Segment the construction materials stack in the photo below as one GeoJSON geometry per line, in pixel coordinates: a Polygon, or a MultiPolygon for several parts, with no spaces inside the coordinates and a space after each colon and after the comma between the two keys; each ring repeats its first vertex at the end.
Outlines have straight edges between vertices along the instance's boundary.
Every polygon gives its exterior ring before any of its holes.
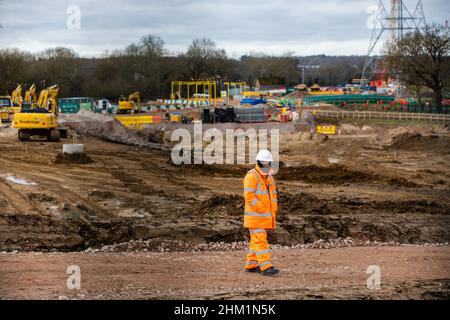
{"type": "Polygon", "coordinates": [[[258,123],[265,122],[267,121],[267,117],[265,113],[265,109],[264,106],[253,106],[255,107],[248,108],[242,107],[236,108],[236,122],[245,123],[258,123]]]}

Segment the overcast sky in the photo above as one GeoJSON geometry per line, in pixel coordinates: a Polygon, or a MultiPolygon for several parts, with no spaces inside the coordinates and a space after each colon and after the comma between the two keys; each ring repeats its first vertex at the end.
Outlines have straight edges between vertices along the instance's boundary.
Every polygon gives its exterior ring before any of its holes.
{"type": "MultiPolygon", "coordinates": [[[[281,54],[290,51],[298,55],[326,54],[331,55],[366,54],[372,32],[366,25],[371,16],[370,7],[378,4],[378,0],[224,0],[217,1],[203,0],[70,0],[51,1],[47,0],[0,0],[0,48],[15,47],[33,52],[38,52],[50,47],[61,46],[73,48],[82,56],[97,56],[109,50],[122,49],[132,42],[137,42],[142,35],[151,34],[163,38],[166,44],[166,48],[175,53],[184,51],[193,39],[203,37],[211,38],[232,57],[239,57],[244,54],[253,53],[281,54]],[[80,29],[76,28],[76,18],[70,10],[73,4],[80,9],[80,29]]],[[[427,22],[443,23],[450,18],[450,0],[424,0],[423,4],[427,22]]],[[[405,0],[406,5],[413,11],[417,0],[405,0]]],[[[385,4],[388,9],[390,1],[385,0],[385,4]]]]}

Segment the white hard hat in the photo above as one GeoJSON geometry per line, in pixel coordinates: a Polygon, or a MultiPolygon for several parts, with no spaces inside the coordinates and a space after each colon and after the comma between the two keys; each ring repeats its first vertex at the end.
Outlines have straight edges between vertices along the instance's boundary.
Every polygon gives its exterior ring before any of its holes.
{"type": "Polygon", "coordinates": [[[268,150],[264,149],[262,150],[260,150],[257,155],[256,158],[257,161],[268,162],[273,162],[273,158],[271,154],[268,150]]]}

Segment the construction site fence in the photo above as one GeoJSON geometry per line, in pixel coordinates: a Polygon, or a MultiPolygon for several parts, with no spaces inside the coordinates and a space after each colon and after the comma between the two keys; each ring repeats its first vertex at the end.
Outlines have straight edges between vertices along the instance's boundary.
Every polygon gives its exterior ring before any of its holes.
{"type": "Polygon", "coordinates": [[[406,105],[398,103],[393,104],[395,105],[387,104],[378,104],[380,103],[372,104],[355,104],[345,104],[335,105],[340,109],[348,111],[369,111],[400,112],[423,113],[433,113],[450,114],[450,105],[443,105],[439,107],[435,105],[417,104],[410,104],[406,105]]]}
{"type": "Polygon", "coordinates": [[[450,122],[450,115],[446,114],[420,113],[412,113],[390,112],[370,112],[348,111],[332,111],[318,110],[314,113],[318,116],[327,117],[333,119],[340,119],[357,120],[361,119],[366,120],[394,120],[417,121],[444,122],[450,122]]]}
{"type": "Polygon", "coordinates": [[[395,100],[395,96],[379,95],[365,95],[348,94],[344,95],[326,95],[306,97],[303,100],[306,105],[321,102],[329,103],[333,104],[348,103],[371,103],[378,102],[382,101],[382,103],[389,103],[395,100]]]}

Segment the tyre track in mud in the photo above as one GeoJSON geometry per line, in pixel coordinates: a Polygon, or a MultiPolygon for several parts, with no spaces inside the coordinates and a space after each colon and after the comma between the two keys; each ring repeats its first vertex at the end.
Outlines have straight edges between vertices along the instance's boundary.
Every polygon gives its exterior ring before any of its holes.
{"type": "Polygon", "coordinates": [[[0,194],[7,200],[9,204],[14,210],[14,212],[21,213],[32,213],[36,211],[36,208],[32,205],[30,203],[23,195],[20,191],[15,189],[10,185],[2,180],[5,178],[0,176],[0,194]]]}

